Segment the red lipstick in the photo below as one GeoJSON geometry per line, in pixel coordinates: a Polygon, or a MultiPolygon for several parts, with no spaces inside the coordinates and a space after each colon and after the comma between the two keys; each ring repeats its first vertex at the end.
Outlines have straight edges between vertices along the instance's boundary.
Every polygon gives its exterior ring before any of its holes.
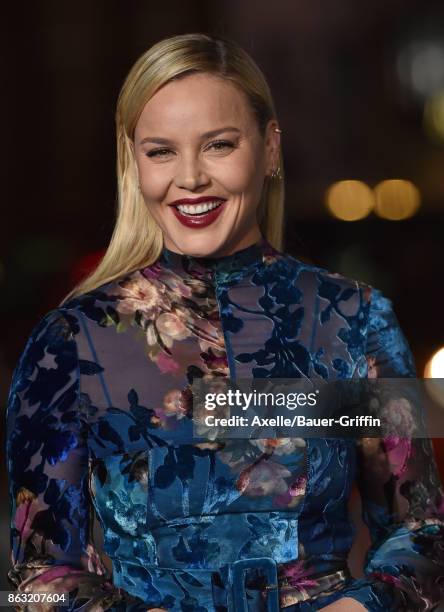
{"type": "Polygon", "coordinates": [[[203,196],[196,198],[186,198],[174,201],[171,204],[174,213],[177,219],[185,226],[191,228],[200,228],[208,226],[218,218],[225,206],[226,202],[224,199],[211,196],[203,196]],[[206,203],[213,203],[217,205],[210,210],[198,212],[191,211],[191,208],[195,209],[197,207],[206,203]],[[185,206],[189,207],[188,210],[181,209],[180,211],[179,206],[185,206]]]}

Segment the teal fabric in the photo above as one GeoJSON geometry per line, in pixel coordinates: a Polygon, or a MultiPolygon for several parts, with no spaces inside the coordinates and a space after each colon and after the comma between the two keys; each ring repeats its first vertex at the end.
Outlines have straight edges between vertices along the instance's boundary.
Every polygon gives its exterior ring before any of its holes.
{"type": "Polygon", "coordinates": [[[347,509],[353,481],[358,483],[372,540],[363,580],[348,579],[309,602],[289,605],[288,612],[318,609],[345,596],[353,597],[370,610],[429,610],[441,598],[443,586],[443,498],[429,439],[364,439],[198,440],[193,437],[191,385],[196,378],[316,378],[327,380],[372,377],[415,377],[413,356],[389,301],[376,288],[296,259],[278,251],[264,239],[225,258],[199,258],[177,254],[165,248],[157,262],[84,294],[49,312],[33,330],[12,378],[7,415],[7,447],[10,482],[12,566],[8,576],[17,589],[72,592],[70,609],[146,610],[152,607],[188,612],[227,612],[241,599],[246,610],[278,609],[272,593],[266,601],[260,594],[263,586],[270,583],[272,570],[298,594],[317,585],[317,576],[344,568],[354,536],[347,509]],[[239,561],[253,564],[239,583],[239,561]],[[94,520],[103,535],[103,551],[95,541],[94,520]],[[112,576],[103,564],[104,554],[112,561],[112,576]]]}

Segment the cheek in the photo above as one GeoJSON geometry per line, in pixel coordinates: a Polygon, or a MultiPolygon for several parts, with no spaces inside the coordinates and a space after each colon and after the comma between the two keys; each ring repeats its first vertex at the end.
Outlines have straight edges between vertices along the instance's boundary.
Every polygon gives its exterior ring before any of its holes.
{"type": "Polygon", "coordinates": [[[238,194],[247,197],[255,197],[258,189],[262,183],[260,166],[257,160],[249,158],[244,160],[231,164],[225,168],[221,168],[218,174],[219,179],[226,189],[233,194],[238,194]]]}
{"type": "Polygon", "coordinates": [[[157,203],[161,203],[165,193],[165,190],[168,184],[168,180],[164,172],[160,169],[151,167],[142,160],[138,162],[138,171],[140,188],[144,197],[148,202],[157,203]]]}

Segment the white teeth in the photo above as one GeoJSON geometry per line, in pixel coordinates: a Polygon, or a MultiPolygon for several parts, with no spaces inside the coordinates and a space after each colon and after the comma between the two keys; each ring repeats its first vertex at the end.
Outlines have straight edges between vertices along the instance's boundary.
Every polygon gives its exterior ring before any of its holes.
{"type": "Polygon", "coordinates": [[[217,201],[209,202],[196,205],[178,205],[177,207],[181,213],[192,215],[195,215],[207,212],[221,205],[222,202],[219,200],[217,201]]]}

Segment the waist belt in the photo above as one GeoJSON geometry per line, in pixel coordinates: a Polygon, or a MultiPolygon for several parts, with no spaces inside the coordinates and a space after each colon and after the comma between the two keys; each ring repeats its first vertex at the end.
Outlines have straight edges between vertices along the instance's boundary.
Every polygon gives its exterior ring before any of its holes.
{"type": "MultiPolygon", "coordinates": [[[[174,599],[179,593],[176,589],[179,583],[191,587],[196,603],[211,605],[217,610],[226,610],[230,612],[279,612],[283,608],[302,602],[316,599],[320,596],[325,596],[341,588],[345,581],[351,577],[346,564],[335,564],[336,571],[308,575],[304,573],[292,572],[290,568],[297,568],[298,560],[279,564],[269,557],[262,557],[239,560],[225,564],[218,569],[193,569],[185,567],[163,567],[155,565],[143,565],[143,569],[149,572],[157,587],[161,589],[163,595],[171,595],[174,599]]],[[[143,596],[143,588],[146,578],[142,582],[139,590],[136,585],[132,588],[126,583],[120,584],[122,575],[114,570],[114,581],[117,586],[121,586],[139,597],[143,596]]],[[[139,565],[119,558],[114,568],[119,567],[122,571],[124,565],[139,565]]],[[[131,572],[133,581],[137,572],[131,572]]]]}
{"type": "Polygon", "coordinates": [[[285,570],[291,567],[296,562],[290,562],[283,564],[278,564],[271,558],[264,557],[236,561],[230,564],[231,579],[228,585],[224,587],[227,594],[228,612],[278,612],[283,608],[305,601],[313,600],[322,595],[326,595],[340,588],[347,579],[351,577],[347,565],[335,572],[315,575],[311,574],[300,580],[293,580],[285,575],[285,570]]]}

